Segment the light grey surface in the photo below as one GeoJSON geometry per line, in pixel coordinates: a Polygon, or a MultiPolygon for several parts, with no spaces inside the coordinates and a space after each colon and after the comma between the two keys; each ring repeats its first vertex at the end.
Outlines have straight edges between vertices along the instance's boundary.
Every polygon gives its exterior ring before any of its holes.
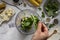
{"type": "MultiPolygon", "coordinates": [[[[0,40],[31,40],[32,36],[33,35],[24,35],[20,33],[19,32],[16,28],[14,24],[14,27],[12,27],[8,29],[7,33],[3,34],[0,34],[0,40]]],[[[58,18],[59,20],[59,24],[58,25],[54,27],[49,30],[49,34],[51,34],[55,28],[57,31],[58,29],[58,33],[54,35],[50,38],[47,40],[59,40],[60,38],[60,14],[55,18],[58,18]]],[[[15,23],[15,19],[16,15],[21,11],[19,10],[15,7],[13,6],[7,5],[7,7],[10,7],[14,9],[16,13],[14,16],[15,17],[11,17],[13,18],[7,23],[4,24],[7,25],[8,25],[7,27],[9,27],[9,23],[10,24],[13,23],[15,23]]],[[[23,3],[21,6],[17,6],[23,10],[24,9],[30,9],[35,10],[27,5],[27,7],[23,7],[23,3]]],[[[38,14],[41,15],[41,10],[40,12],[37,8],[35,11],[37,11],[38,14]]],[[[12,0],[8,0],[8,3],[10,1],[12,0]]],[[[41,8],[42,8],[43,4],[42,4],[41,8]]],[[[46,1],[42,2],[44,3],[46,1]]],[[[52,20],[53,20],[53,19],[52,18],[52,20]]],[[[6,0],[6,1],[7,1],[7,0],[6,0]]]]}

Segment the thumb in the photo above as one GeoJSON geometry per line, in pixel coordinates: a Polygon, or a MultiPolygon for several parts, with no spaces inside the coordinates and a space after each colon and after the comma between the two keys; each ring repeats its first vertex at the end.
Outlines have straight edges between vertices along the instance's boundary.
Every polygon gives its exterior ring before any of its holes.
{"type": "Polygon", "coordinates": [[[37,30],[39,30],[41,32],[42,23],[40,22],[39,21],[37,30]]]}

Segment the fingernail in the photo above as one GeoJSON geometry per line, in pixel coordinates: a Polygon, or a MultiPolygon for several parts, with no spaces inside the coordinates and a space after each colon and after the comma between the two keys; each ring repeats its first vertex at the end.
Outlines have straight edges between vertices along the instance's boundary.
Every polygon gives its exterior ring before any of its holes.
{"type": "Polygon", "coordinates": [[[42,23],[40,22],[39,21],[38,26],[41,26],[42,23]]]}
{"type": "Polygon", "coordinates": [[[42,24],[44,22],[39,21],[38,23],[42,24]]]}

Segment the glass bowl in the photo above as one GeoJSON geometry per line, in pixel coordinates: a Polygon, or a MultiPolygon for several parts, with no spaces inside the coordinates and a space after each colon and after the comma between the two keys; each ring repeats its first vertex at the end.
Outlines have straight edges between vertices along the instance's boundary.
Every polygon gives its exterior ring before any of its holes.
{"type": "Polygon", "coordinates": [[[40,18],[38,14],[34,11],[29,9],[24,9],[26,10],[23,10],[17,14],[17,16],[15,21],[16,27],[20,33],[21,32],[23,34],[28,34],[26,35],[31,34],[32,34],[37,30],[33,27],[35,26],[33,24],[29,32],[24,32],[26,31],[21,30],[21,23],[20,23],[22,18],[24,17],[28,17],[32,15],[37,16],[39,18],[40,18]]]}
{"type": "MultiPolygon", "coordinates": [[[[48,4],[49,2],[48,3],[49,0],[46,0],[43,6],[43,8],[44,14],[45,12],[48,17],[52,17],[53,16],[49,16],[47,10],[45,9],[49,9],[44,7],[50,4],[48,4]]],[[[58,14],[60,9],[60,4],[59,0],[51,0],[49,1],[53,2],[51,3],[56,2],[58,3],[58,11],[57,9],[56,14],[58,14]]],[[[55,18],[57,15],[54,15],[55,18]]]]}

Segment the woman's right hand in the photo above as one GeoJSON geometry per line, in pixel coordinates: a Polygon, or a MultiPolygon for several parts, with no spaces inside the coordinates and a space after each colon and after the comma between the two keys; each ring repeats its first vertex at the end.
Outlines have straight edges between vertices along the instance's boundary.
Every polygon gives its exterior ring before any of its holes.
{"type": "Polygon", "coordinates": [[[46,25],[41,22],[39,22],[38,25],[37,31],[35,32],[32,38],[32,40],[47,40],[47,39],[49,36],[48,31],[48,27],[47,29],[46,25]]]}

